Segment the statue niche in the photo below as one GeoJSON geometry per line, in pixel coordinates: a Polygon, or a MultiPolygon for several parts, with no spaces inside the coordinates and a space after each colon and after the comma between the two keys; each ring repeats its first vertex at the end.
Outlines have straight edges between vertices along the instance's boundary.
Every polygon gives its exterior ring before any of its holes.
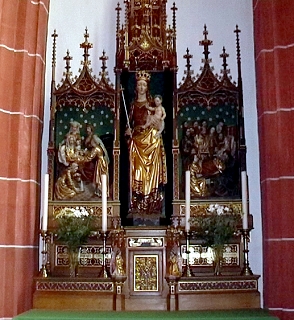
{"type": "Polygon", "coordinates": [[[130,193],[131,205],[130,209],[131,213],[147,214],[162,213],[163,189],[167,181],[166,170],[166,156],[161,133],[164,127],[164,121],[166,114],[162,104],[162,97],[158,94],[152,99],[149,92],[150,73],[143,71],[138,71],[136,74],[136,96],[130,108],[129,117],[129,121],[130,127],[127,127],[126,134],[128,138],[129,160],[130,158],[130,193]]]}
{"type": "MultiPolygon", "coordinates": [[[[108,153],[102,141],[94,132],[94,126],[88,123],[86,125],[86,137],[80,135],[80,123],[76,121],[72,121],[70,124],[70,129],[63,141],[59,144],[58,153],[58,157],[59,165],[63,168],[59,176],[55,185],[55,196],[57,200],[70,199],[81,193],[93,193],[99,197],[102,195],[102,173],[109,177],[109,160],[108,153]]],[[[109,184],[107,188],[109,195],[109,184]]]]}
{"type": "MultiPolygon", "coordinates": [[[[177,121],[181,161],[179,175],[184,178],[183,171],[190,170],[191,177],[191,197],[195,199],[208,198],[236,198],[240,196],[239,184],[240,164],[240,151],[242,131],[240,124],[242,120],[239,105],[239,88],[229,79],[226,59],[228,55],[223,47],[223,52],[220,56],[223,60],[222,78],[213,74],[209,56],[209,47],[212,43],[207,37],[208,33],[204,25],[204,39],[199,44],[204,46],[204,55],[202,71],[198,78],[192,77],[190,60],[192,56],[187,48],[186,56],[187,66],[186,76],[178,90],[177,121]]],[[[180,191],[183,198],[185,182],[182,177],[181,183],[182,187],[180,191]]]]}
{"type": "MultiPolygon", "coordinates": [[[[88,41],[89,35],[87,29],[84,35],[85,40],[80,46],[84,51],[84,57],[83,66],[78,77],[71,79],[69,50],[64,58],[66,62],[64,77],[62,84],[57,86],[52,93],[52,105],[50,126],[49,157],[49,169],[53,172],[52,191],[52,200],[59,201],[101,201],[102,189],[102,175],[107,175],[107,197],[113,197],[113,187],[118,185],[118,180],[113,184],[113,156],[115,111],[115,91],[107,78],[106,65],[107,57],[104,52],[100,59],[102,63],[102,71],[98,79],[91,75],[89,56],[88,50],[93,46],[88,41]]],[[[54,32],[54,53],[57,34],[54,32]]]]}

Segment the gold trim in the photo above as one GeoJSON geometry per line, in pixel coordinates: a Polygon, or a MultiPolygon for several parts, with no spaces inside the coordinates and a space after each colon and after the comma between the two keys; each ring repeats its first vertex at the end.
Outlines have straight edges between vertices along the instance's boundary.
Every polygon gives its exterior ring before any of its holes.
{"type": "Polygon", "coordinates": [[[134,255],[134,277],[133,282],[134,288],[134,292],[159,292],[158,259],[158,255],[134,255]]]}

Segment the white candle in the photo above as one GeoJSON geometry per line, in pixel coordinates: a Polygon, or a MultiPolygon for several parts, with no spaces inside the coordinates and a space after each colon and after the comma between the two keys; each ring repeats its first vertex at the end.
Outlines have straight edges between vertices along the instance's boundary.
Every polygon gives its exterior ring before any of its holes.
{"type": "Polygon", "coordinates": [[[188,232],[190,229],[190,221],[189,223],[190,215],[190,171],[186,171],[185,174],[185,211],[185,230],[188,232]]]}
{"type": "Polygon", "coordinates": [[[49,183],[49,174],[45,174],[43,184],[42,198],[43,200],[42,212],[43,214],[42,225],[42,229],[43,231],[47,231],[48,223],[48,201],[49,183]]]}
{"type": "Polygon", "coordinates": [[[102,231],[105,232],[107,231],[107,176],[104,174],[101,175],[102,183],[102,231]]]}
{"type": "Polygon", "coordinates": [[[241,174],[241,179],[242,197],[242,202],[243,220],[242,218],[243,229],[247,230],[248,228],[248,199],[247,180],[247,175],[246,171],[242,171],[241,174]]]}

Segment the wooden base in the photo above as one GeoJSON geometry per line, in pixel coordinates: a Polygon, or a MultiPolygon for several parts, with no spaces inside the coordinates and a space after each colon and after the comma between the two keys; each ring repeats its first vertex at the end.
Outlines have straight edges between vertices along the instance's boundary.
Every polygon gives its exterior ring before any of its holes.
{"type": "Polygon", "coordinates": [[[35,280],[36,288],[33,298],[33,308],[38,309],[65,310],[117,311],[137,311],[141,310],[145,311],[158,310],[164,311],[205,310],[255,309],[260,308],[260,295],[257,289],[257,282],[258,276],[224,276],[216,277],[213,276],[209,277],[200,277],[180,278],[174,279],[166,278],[169,288],[169,293],[155,296],[140,294],[142,295],[125,295],[122,281],[114,281],[111,279],[81,279],[77,278],[73,279],[67,278],[39,278],[35,280]]]}
{"type": "Polygon", "coordinates": [[[178,300],[178,310],[218,310],[247,309],[251,309],[260,308],[260,297],[259,293],[255,292],[244,292],[242,293],[235,293],[203,294],[179,295],[178,300]]]}
{"type": "Polygon", "coordinates": [[[125,305],[126,311],[142,311],[140,310],[149,311],[155,310],[162,311],[166,311],[167,309],[167,299],[162,297],[139,296],[138,296],[133,296],[125,299],[125,305]]]}
{"type": "Polygon", "coordinates": [[[78,310],[99,311],[97,310],[106,311],[113,311],[115,306],[114,297],[112,294],[107,294],[87,292],[38,292],[34,294],[33,301],[33,308],[36,309],[61,310],[78,310]]]}
{"type": "Polygon", "coordinates": [[[117,307],[117,301],[120,301],[120,295],[116,294],[117,287],[122,284],[109,278],[83,278],[50,277],[46,278],[35,278],[35,291],[33,297],[33,308],[38,309],[70,310],[99,310],[110,311],[122,309],[121,305],[117,307]]]}

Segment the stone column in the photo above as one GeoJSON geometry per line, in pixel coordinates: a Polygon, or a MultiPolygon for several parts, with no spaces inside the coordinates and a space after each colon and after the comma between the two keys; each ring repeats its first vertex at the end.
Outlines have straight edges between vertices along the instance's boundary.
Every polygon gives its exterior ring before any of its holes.
{"type": "Polygon", "coordinates": [[[41,137],[43,122],[45,57],[49,0],[37,1],[20,1],[2,0],[0,6],[0,71],[0,157],[1,161],[0,170],[0,262],[0,318],[10,318],[32,307],[32,288],[33,276],[36,272],[38,267],[38,245],[40,182],[41,137]]]}
{"type": "Polygon", "coordinates": [[[294,203],[294,145],[293,141],[294,131],[294,96],[293,92],[294,82],[293,72],[294,62],[294,19],[293,21],[294,11],[293,1],[289,0],[270,1],[266,0],[253,0],[256,72],[259,137],[261,164],[261,185],[262,205],[264,248],[264,305],[275,313],[281,319],[293,319],[294,302],[293,289],[294,285],[291,274],[293,262],[294,242],[294,215],[293,211],[294,203]]]}

